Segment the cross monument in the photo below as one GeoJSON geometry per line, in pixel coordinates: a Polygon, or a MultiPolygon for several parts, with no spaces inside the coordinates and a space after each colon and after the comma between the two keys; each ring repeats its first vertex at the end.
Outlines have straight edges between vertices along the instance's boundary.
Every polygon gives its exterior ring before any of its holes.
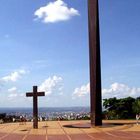
{"type": "Polygon", "coordinates": [[[37,92],[37,86],[33,86],[33,92],[27,92],[26,95],[28,97],[33,97],[33,127],[34,129],[38,129],[38,99],[37,101],[38,98],[36,97],[41,96],[45,96],[45,92],[37,92]]]}

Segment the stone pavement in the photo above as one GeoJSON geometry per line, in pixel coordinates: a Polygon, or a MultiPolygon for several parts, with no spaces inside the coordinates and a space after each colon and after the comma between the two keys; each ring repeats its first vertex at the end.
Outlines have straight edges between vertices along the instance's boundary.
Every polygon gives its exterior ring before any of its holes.
{"type": "Polygon", "coordinates": [[[78,124],[82,126],[83,124],[87,124],[90,122],[88,121],[49,121],[45,122],[39,122],[39,129],[32,129],[32,123],[28,123],[25,125],[19,125],[19,123],[0,124],[0,140],[140,140],[140,125],[136,125],[134,121],[104,121],[105,126],[104,124],[102,127],[86,128],[74,128],[64,127],[64,125],[74,124],[78,124]],[[121,123],[125,123],[124,125],[120,125],[121,123]],[[115,124],[119,123],[118,124],[118,125],[115,124]],[[114,125],[111,124],[113,123],[114,125]]]}

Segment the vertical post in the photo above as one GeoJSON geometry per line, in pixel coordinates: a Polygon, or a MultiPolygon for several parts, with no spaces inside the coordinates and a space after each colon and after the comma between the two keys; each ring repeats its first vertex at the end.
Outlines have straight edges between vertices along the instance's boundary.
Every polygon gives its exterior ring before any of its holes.
{"type": "Polygon", "coordinates": [[[33,86],[33,92],[34,96],[33,101],[33,128],[38,129],[38,110],[37,97],[37,86],[33,86]]]}
{"type": "Polygon", "coordinates": [[[102,109],[101,86],[101,74],[100,57],[100,43],[99,26],[99,21],[98,4],[98,0],[88,0],[88,11],[89,29],[89,48],[90,66],[90,99],[91,121],[91,125],[94,126],[102,125],[102,109]]]}

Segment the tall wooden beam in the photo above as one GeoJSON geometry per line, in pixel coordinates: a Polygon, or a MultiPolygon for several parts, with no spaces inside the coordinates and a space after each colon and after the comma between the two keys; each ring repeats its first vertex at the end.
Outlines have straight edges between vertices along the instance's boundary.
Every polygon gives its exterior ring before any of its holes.
{"type": "Polygon", "coordinates": [[[98,0],[88,0],[88,11],[89,29],[89,47],[90,65],[90,97],[91,115],[91,125],[93,126],[97,126],[102,125],[102,104],[101,87],[101,71],[100,54],[100,42],[99,25],[99,17],[98,4],[98,0]]]}

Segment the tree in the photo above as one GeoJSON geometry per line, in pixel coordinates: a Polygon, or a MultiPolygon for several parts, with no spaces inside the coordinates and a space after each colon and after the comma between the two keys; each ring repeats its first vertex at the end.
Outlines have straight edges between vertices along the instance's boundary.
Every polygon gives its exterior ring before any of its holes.
{"type": "Polygon", "coordinates": [[[132,106],[133,110],[133,112],[137,114],[140,113],[140,99],[136,99],[136,100],[133,104],[132,106]]]}
{"type": "Polygon", "coordinates": [[[118,101],[116,97],[112,98],[106,99],[103,100],[103,105],[105,108],[106,109],[104,113],[106,117],[106,118],[111,119],[117,119],[117,117],[116,110],[118,101]]]}
{"type": "Polygon", "coordinates": [[[106,117],[106,118],[111,119],[124,119],[133,118],[135,115],[133,111],[133,107],[132,109],[133,103],[134,103],[136,99],[135,99],[131,97],[124,98],[120,99],[118,99],[114,97],[115,98],[104,99],[103,105],[105,108],[106,109],[104,113],[106,117]]]}
{"type": "Polygon", "coordinates": [[[106,99],[103,99],[103,106],[106,108],[104,109],[111,110],[112,110],[116,108],[116,105],[118,101],[116,97],[112,98],[106,99]]]}
{"type": "Polygon", "coordinates": [[[131,97],[129,97],[125,98],[119,99],[119,101],[117,105],[118,106],[117,110],[116,110],[119,115],[120,118],[124,119],[133,118],[134,116],[133,112],[132,105],[135,101],[135,99],[131,97]]]}

